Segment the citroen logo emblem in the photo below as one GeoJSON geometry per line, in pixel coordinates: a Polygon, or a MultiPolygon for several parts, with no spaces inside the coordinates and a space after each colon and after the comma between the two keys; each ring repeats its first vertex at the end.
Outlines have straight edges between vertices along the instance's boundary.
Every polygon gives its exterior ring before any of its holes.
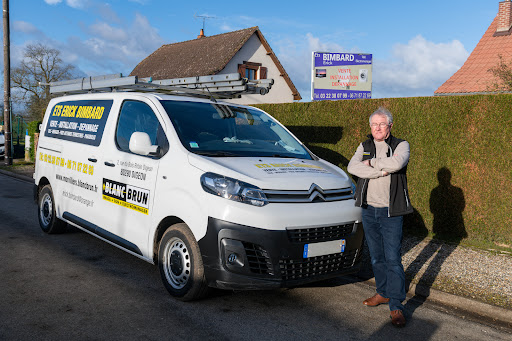
{"type": "Polygon", "coordinates": [[[309,199],[311,202],[318,198],[324,201],[326,201],[325,197],[322,195],[324,194],[322,188],[317,185],[313,183],[310,188],[309,191],[310,195],[309,199]]]}

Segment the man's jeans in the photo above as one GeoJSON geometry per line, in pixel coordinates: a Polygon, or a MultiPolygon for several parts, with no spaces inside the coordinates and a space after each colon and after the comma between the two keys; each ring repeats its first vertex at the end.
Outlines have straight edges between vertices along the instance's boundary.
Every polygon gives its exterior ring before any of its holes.
{"type": "Polygon", "coordinates": [[[372,265],[376,283],[376,291],[382,296],[390,299],[389,306],[391,310],[403,310],[403,306],[401,302],[405,300],[406,296],[405,289],[405,276],[403,266],[401,262],[401,248],[403,217],[388,217],[388,208],[379,208],[368,206],[362,209],[362,214],[363,226],[367,242],[370,252],[372,265]]]}

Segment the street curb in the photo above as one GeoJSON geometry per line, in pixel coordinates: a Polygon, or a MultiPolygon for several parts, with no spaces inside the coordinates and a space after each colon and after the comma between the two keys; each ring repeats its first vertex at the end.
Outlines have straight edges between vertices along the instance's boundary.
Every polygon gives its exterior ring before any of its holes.
{"type": "MultiPolygon", "coordinates": [[[[456,311],[456,313],[474,321],[504,328],[512,330],[512,310],[507,309],[472,299],[447,293],[439,290],[410,283],[407,295],[408,299],[419,296],[427,302],[438,306],[451,308],[452,311],[456,311]]],[[[375,278],[359,282],[370,286],[375,287],[375,278]]]]}
{"type": "Polygon", "coordinates": [[[16,178],[20,180],[32,183],[34,183],[34,179],[28,176],[12,172],[1,169],[0,170],[0,174],[4,174],[4,175],[16,178]]]}

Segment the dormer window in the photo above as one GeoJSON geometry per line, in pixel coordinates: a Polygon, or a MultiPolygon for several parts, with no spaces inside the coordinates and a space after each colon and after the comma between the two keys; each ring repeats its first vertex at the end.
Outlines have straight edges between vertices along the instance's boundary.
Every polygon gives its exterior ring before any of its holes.
{"type": "Polygon", "coordinates": [[[265,79],[267,78],[267,69],[268,68],[260,66],[263,64],[259,63],[256,63],[252,62],[244,61],[244,64],[238,64],[238,71],[242,76],[242,77],[246,78],[250,80],[265,79]]]}

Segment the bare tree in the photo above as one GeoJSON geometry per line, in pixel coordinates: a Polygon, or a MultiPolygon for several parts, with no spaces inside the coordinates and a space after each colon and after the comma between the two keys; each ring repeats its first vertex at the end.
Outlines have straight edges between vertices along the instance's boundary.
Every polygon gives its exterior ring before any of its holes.
{"type": "Polygon", "coordinates": [[[41,86],[38,82],[47,83],[69,79],[73,78],[75,67],[70,64],[65,64],[60,57],[60,51],[40,43],[27,45],[24,52],[24,57],[19,66],[11,70],[11,77],[12,87],[18,90],[13,96],[13,100],[25,104],[29,114],[33,119],[42,119],[47,105],[51,97],[49,86],[41,86]]]}
{"type": "Polygon", "coordinates": [[[497,65],[487,70],[494,75],[494,79],[493,83],[489,87],[489,91],[498,92],[508,92],[512,91],[512,62],[507,64],[502,55],[499,55],[499,60],[497,65]]]}

